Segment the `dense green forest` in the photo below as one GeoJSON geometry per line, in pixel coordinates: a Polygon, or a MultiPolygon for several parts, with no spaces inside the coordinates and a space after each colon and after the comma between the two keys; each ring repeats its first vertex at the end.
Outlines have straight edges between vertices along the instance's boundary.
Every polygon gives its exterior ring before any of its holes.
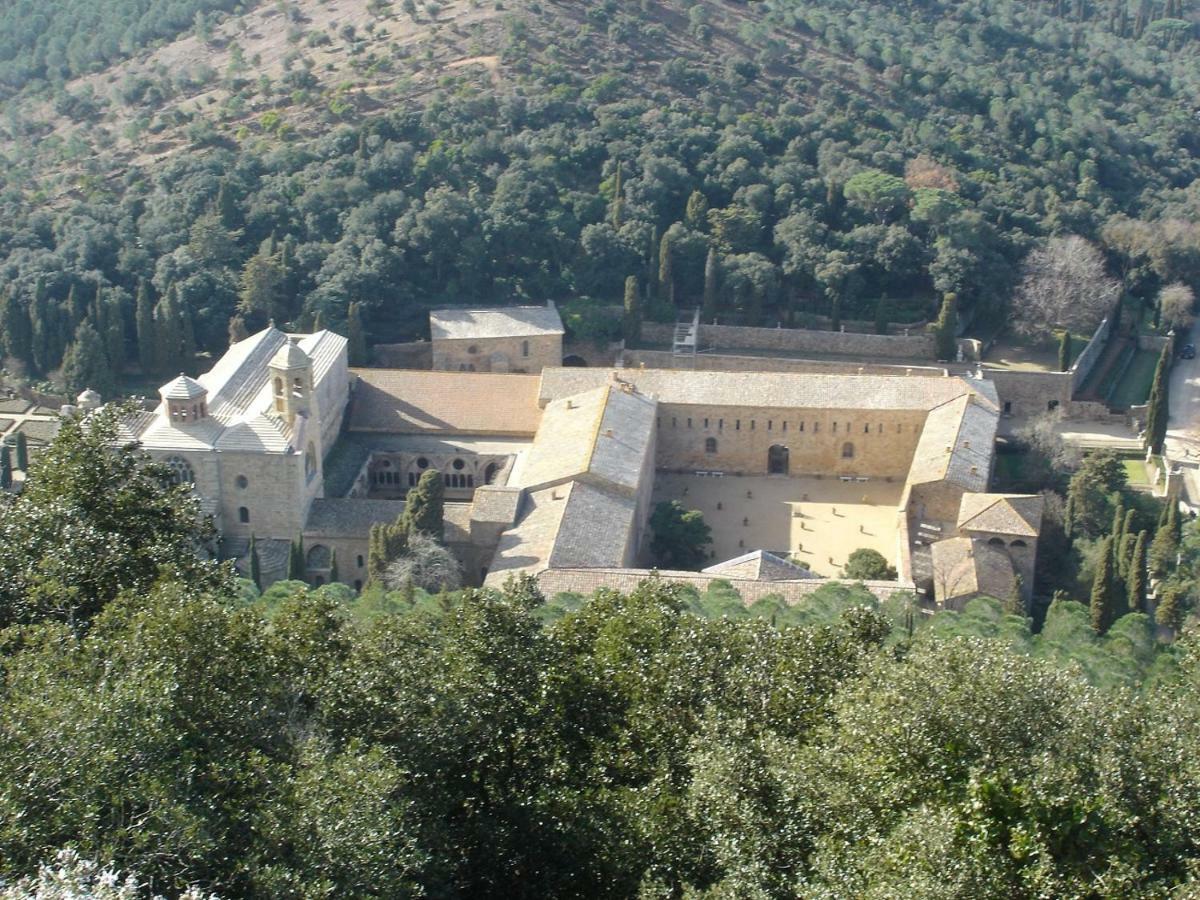
{"type": "Polygon", "coordinates": [[[801,609],[764,599],[748,608],[719,581],[703,596],[650,579],[632,594],[542,597],[532,581],[512,581],[505,590],[424,594],[278,583],[264,593],[198,555],[212,535],[197,524],[196,501],[132,447],[111,451],[119,413],[109,410],[86,424],[69,419],[20,496],[0,494],[0,758],[0,891],[59,859],[42,881],[87,884],[99,868],[113,867],[154,893],[175,897],[188,886],[227,897],[862,897],[1163,896],[1194,880],[1200,854],[1194,823],[1200,812],[1198,653],[1193,635],[1165,648],[1142,613],[1126,615],[1098,638],[1082,605],[1058,600],[1040,633],[990,600],[927,618],[902,594],[881,604],[859,585],[829,585],[801,609]]]}
{"type": "MultiPolygon", "coordinates": [[[[254,59],[234,54],[223,72],[141,72],[85,85],[34,79],[8,104],[0,192],[0,328],[9,367],[38,378],[56,371],[73,341],[101,346],[110,371],[171,369],[197,349],[220,353],[229,336],[268,320],[344,328],[350,304],[358,302],[374,341],[417,336],[429,304],[552,298],[568,302],[570,326],[583,335],[605,332],[595,310],[620,301],[625,277],[637,276],[653,317],[707,301],[710,313],[730,320],[803,323],[822,316],[919,322],[932,318],[940,294],[957,293],[961,318],[982,328],[1004,322],[1021,258],[1048,235],[1077,234],[1103,247],[1110,270],[1132,294],[1149,301],[1167,283],[1200,284],[1198,58],[1191,2],[1040,3],[1003,0],[910,3],[828,2],[577,4],[530,1],[456,29],[457,6],[446,13],[373,4],[371,27],[305,28],[315,9],[285,2],[289,48],[280,77],[256,76],[254,59]],[[498,50],[497,80],[438,68],[432,60],[498,50]],[[309,56],[342,49],[350,67],[329,73],[309,56]],[[162,140],[168,151],[143,160],[120,150],[162,140]],[[386,36],[402,25],[425,36],[402,46],[386,36]],[[205,103],[172,103],[189,91],[211,91],[205,103]]],[[[66,5],[43,12],[46,40],[64,41],[77,24],[66,5]]]]}

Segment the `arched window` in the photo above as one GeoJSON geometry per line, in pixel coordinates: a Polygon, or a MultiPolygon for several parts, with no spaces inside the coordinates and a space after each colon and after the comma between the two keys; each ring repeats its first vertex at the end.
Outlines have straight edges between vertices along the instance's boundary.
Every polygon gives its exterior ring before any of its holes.
{"type": "Polygon", "coordinates": [[[250,520],[250,514],[248,508],[243,506],[238,508],[238,518],[240,523],[244,524],[248,524],[250,520]]]}
{"type": "Polygon", "coordinates": [[[283,380],[277,376],[274,380],[274,392],[276,397],[280,397],[283,396],[284,388],[283,380]]]}
{"type": "Polygon", "coordinates": [[[300,398],[303,394],[303,380],[298,377],[293,379],[293,395],[300,398]]]}
{"type": "Polygon", "coordinates": [[[364,564],[364,557],[361,555],[357,555],[357,560],[356,558],[358,568],[363,568],[364,564]]]}
{"type": "Polygon", "coordinates": [[[717,453],[718,445],[717,439],[713,437],[708,437],[705,442],[705,452],[709,454],[713,454],[717,453]]]}
{"type": "Polygon", "coordinates": [[[1013,541],[1009,546],[1013,548],[1026,548],[1027,544],[1024,540],[1018,539],[1013,541]]]}
{"type": "Polygon", "coordinates": [[[177,485],[186,484],[195,485],[195,477],[193,469],[187,461],[177,456],[172,456],[165,461],[170,470],[169,476],[171,483],[177,485]]]}
{"type": "Polygon", "coordinates": [[[248,478],[243,475],[238,475],[235,482],[238,489],[243,490],[247,489],[249,484],[248,478]]]}
{"type": "Polygon", "coordinates": [[[988,540],[988,544],[991,546],[1003,548],[1006,545],[1003,539],[996,537],[994,537],[988,540]]]}
{"type": "Polygon", "coordinates": [[[326,546],[317,544],[311,547],[306,554],[306,567],[310,570],[326,570],[330,568],[332,564],[332,554],[330,549],[326,546]]]}
{"type": "Polygon", "coordinates": [[[845,442],[842,447],[841,455],[843,459],[850,459],[854,458],[855,452],[854,444],[851,442],[845,442]]]}

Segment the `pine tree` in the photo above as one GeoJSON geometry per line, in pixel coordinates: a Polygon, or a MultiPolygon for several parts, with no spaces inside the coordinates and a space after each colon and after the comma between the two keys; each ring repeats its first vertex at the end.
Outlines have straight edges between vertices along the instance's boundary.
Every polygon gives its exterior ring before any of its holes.
{"type": "Polygon", "coordinates": [[[660,300],[673,309],[676,305],[675,292],[675,284],[673,270],[673,259],[672,244],[669,232],[663,234],[659,247],[659,259],[658,272],[659,286],[658,295],[660,300]]]}
{"type": "Polygon", "coordinates": [[[136,299],[135,320],[139,364],[143,373],[150,373],[158,370],[156,365],[158,354],[156,347],[158,336],[154,314],[154,306],[149,286],[145,280],[140,280],[136,299]]]}
{"type": "Polygon", "coordinates": [[[1116,618],[1117,608],[1116,588],[1114,580],[1112,538],[1108,536],[1102,543],[1099,551],[1090,598],[1090,613],[1092,628],[1098,634],[1105,634],[1116,618]]]}
{"type": "Polygon", "coordinates": [[[250,579],[261,592],[262,587],[261,562],[257,546],[256,537],[252,534],[250,539],[248,552],[249,566],[249,575],[250,579]]]}
{"type": "Polygon", "coordinates": [[[340,581],[337,559],[336,549],[331,552],[331,556],[329,574],[329,579],[330,583],[336,583],[340,581]]]}
{"type": "Polygon", "coordinates": [[[62,376],[68,392],[74,395],[91,388],[107,399],[111,399],[116,391],[115,381],[106,356],[102,340],[88,318],[84,318],[76,330],[75,339],[64,358],[62,376]]]}
{"type": "Polygon", "coordinates": [[[642,321],[641,303],[637,277],[630,275],[625,281],[623,326],[625,339],[627,344],[635,343],[640,340],[642,321]]]}
{"type": "Polygon", "coordinates": [[[431,536],[440,542],[444,539],[444,483],[441,473],[433,469],[429,469],[422,473],[417,485],[407,493],[403,519],[407,533],[421,532],[431,536]]]}
{"type": "Polygon", "coordinates": [[[704,283],[702,312],[701,317],[702,321],[710,323],[715,319],[718,307],[719,285],[719,266],[717,252],[715,247],[710,247],[707,255],[704,273],[704,283]]]}
{"type": "Polygon", "coordinates": [[[1147,420],[1144,436],[1146,446],[1153,454],[1161,454],[1167,430],[1169,411],[1169,381],[1168,377],[1169,361],[1169,344],[1161,352],[1155,372],[1148,403],[1147,420]]]}
{"type": "Polygon", "coordinates": [[[1061,372],[1067,372],[1070,368],[1072,344],[1072,337],[1069,331],[1064,329],[1061,333],[1058,354],[1058,370],[1061,372]]]}
{"type": "Polygon", "coordinates": [[[1147,533],[1143,530],[1136,536],[1132,557],[1129,563],[1126,581],[1128,588],[1128,607],[1133,612],[1141,612],[1146,610],[1146,601],[1148,589],[1147,550],[1147,533]]]}
{"type": "Polygon", "coordinates": [[[0,489],[7,489],[11,487],[13,482],[11,452],[8,444],[0,444],[0,489]]]}
{"type": "Polygon", "coordinates": [[[347,323],[348,358],[350,366],[361,367],[367,365],[368,359],[368,352],[360,302],[353,302],[349,305],[347,323]]]}
{"type": "Polygon", "coordinates": [[[17,431],[14,440],[15,462],[16,468],[22,471],[26,471],[28,467],[29,462],[27,437],[23,431],[17,431]]]}
{"type": "Polygon", "coordinates": [[[944,296],[938,319],[934,327],[936,359],[944,361],[953,361],[957,355],[957,343],[956,339],[957,325],[957,298],[955,293],[948,293],[944,296]]]}

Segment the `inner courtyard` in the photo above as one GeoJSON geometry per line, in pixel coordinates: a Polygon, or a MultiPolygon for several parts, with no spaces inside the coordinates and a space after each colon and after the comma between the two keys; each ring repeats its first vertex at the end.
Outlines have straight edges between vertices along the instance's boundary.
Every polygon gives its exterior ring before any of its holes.
{"type": "Polygon", "coordinates": [[[888,561],[895,558],[898,538],[897,509],[904,488],[903,481],[849,476],[748,476],[658,472],[655,481],[654,502],[677,500],[687,509],[699,510],[712,530],[711,558],[715,563],[760,548],[805,565],[820,576],[838,577],[850,553],[862,547],[878,550],[888,561]]]}

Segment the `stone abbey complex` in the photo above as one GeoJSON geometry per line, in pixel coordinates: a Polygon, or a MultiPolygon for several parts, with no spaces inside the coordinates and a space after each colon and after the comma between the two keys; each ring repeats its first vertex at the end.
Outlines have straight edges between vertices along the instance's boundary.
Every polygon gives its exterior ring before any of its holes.
{"type": "Polygon", "coordinates": [[[432,370],[350,368],[345,339],[328,331],[294,336],[270,327],[232,346],[210,371],[196,379],[181,376],[161,388],[161,405],[129,424],[129,434],[197,491],[223,537],[223,553],[240,559],[255,536],[266,581],[282,577],[290,541],[303,534],[308,578],[315,585],[329,580],[335,552],[339,580],[362,587],[371,525],[398,519],[407,492],[427,469],[441,472],[446,488],[445,540],[462,564],[466,583],[498,584],[517,572],[535,576],[546,593],[629,586],[649,572],[649,518],[656,503],[672,499],[701,512],[713,531],[710,565],[702,571],[663,574],[700,586],[714,578],[727,579],[750,601],[770,592],[794,601],[841,572],[853,550],[875,548],[896,568],[896,581],[868,583],[877,593],[916,588],[940,604],[957,605],[977,595],[1028,598],[1032,589],[1042,498],[988,493],[1000,405],[991,381],[924,370],[919,374],[838,374],[562,366],[562,325],[553,306],[433,312],[432,370]]]}

